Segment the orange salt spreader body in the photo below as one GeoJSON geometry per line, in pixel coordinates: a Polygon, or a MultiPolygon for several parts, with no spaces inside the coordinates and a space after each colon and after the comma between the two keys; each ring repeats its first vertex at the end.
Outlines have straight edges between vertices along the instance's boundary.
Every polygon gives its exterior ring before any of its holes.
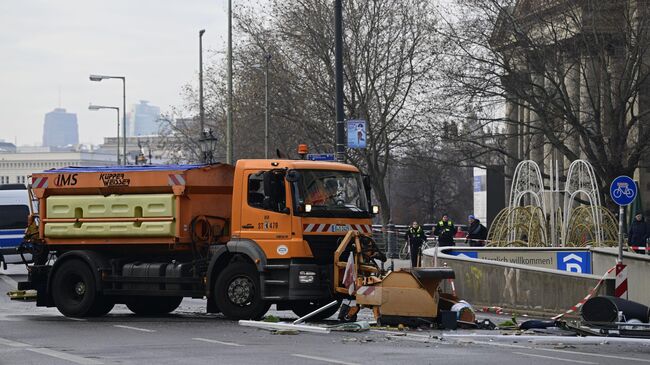
{"type": "Polygon", "coordinates": [[[134,313],[157,314],[173,311],[184,297],[207,298],[208,312],[223,312],[227,317],[239,319],[261,318],[271,305],[303,315],[340,296],[333,288],[333,256],[341,239],[350,229],[371,235],[372,208],[370,204],[369,179],[363,177],[355,167],[341,163],[292,160],[239,160],[235,166],[221,164],[197,165],[70,167],[33,174],[30,194],[37,203],[26,245],[34,258],[27,281],[19,283],[19,290],[36,289],[38,306],[55,306],[66,316],[93,316],[107,314],[116,303],[125,303],[134,313]]]}

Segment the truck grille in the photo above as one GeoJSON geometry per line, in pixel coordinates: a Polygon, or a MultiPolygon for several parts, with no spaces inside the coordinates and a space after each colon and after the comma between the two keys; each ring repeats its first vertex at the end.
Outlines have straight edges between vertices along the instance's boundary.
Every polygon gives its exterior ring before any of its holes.
{"type": "Polygon", "coordinates": [[[333,259],[334,253],[344,236],[336,236],[314,235],[303,236],[308,243],[315,260],[319,264],[333,264],[333,259]]]}

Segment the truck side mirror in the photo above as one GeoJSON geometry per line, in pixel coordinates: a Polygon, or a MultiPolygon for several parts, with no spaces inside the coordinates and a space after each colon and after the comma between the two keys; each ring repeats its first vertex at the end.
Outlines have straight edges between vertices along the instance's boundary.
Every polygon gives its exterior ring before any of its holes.
{"type": "Polygon", "coordinates": [[[371,184],[370,177],[369,175],[364,175],[362,180],[364,188],[366,194],[367,202],[370,208],[371,206],[372,208],[371,197],[371,192],[372,188],[371,184]]]}
{"type": "Polygon", "coordinates": [[[268,209],[284,213],[285,207],[284,173],[280,173],[276,171],[266,171],[263,178],[264,188],[264,192],[266,196],[264,205],[266,210],[268,209]]]}

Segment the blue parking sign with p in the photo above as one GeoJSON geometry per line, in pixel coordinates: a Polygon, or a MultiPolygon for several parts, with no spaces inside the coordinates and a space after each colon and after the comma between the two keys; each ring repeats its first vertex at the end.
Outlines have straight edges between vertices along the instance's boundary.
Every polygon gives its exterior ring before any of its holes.
{"type": "Polygon", "coordinates": [[[587,251],[561,251],[557,253],[557,269],[563,271],[586,274],[591,274],[591,253],[587,251]]]}

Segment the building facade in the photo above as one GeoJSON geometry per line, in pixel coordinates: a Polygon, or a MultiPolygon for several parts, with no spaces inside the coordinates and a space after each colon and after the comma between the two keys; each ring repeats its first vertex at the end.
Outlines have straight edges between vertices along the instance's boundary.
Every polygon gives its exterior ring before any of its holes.
{"type": "Polygon", "coordinates": [[[30,176],[34,173],[55,168],[61,168],[71,166],[107,166],[116,164],[116,160],[115,155],[110,155],[102,153],[69,151],[57,152],[42,151],[38,152],[26,152],[0,153],[0,184],[28,184],[30,176]]]}
{"type": "Polygon", "coordinates": [[[77,118],[76,114],[66,112],[66,110],[62,108],[55,108],[53,111],[45,114],[43,133],[43,146],[52,147],[74,145],[79,144],[79,139],[77,118]]]}
{"type": "Polygon", "coordinates": [[[529,159],[538,163],[548,186],[549,177],[556,175],[558,180],[564,179],[570,163],[577,159],[586,159],[593,165],[603,194],[607,195],[608,184],[617,174],[631,174],[638,181],[644,208],[650,208],[650,165],[645,146],[650,135],[648,121],[650,117],[650,3],[639,0],[519,0],[501,14],[492,35],[491,46],[502,57],[503,67],[501,78],[506,103],[505,115],[508,157],[507,175],[511,176],[517,163],[529,159]]]}
{"type": "Polygon", "coordinates": [[[159,128],[160,108],[154,105],[150,105],[148,101],[141,100],[139,104],[133,104],[130,109],[127,119],[127,137],[147,136],[158,135],[159,133],[159,128]]]}

